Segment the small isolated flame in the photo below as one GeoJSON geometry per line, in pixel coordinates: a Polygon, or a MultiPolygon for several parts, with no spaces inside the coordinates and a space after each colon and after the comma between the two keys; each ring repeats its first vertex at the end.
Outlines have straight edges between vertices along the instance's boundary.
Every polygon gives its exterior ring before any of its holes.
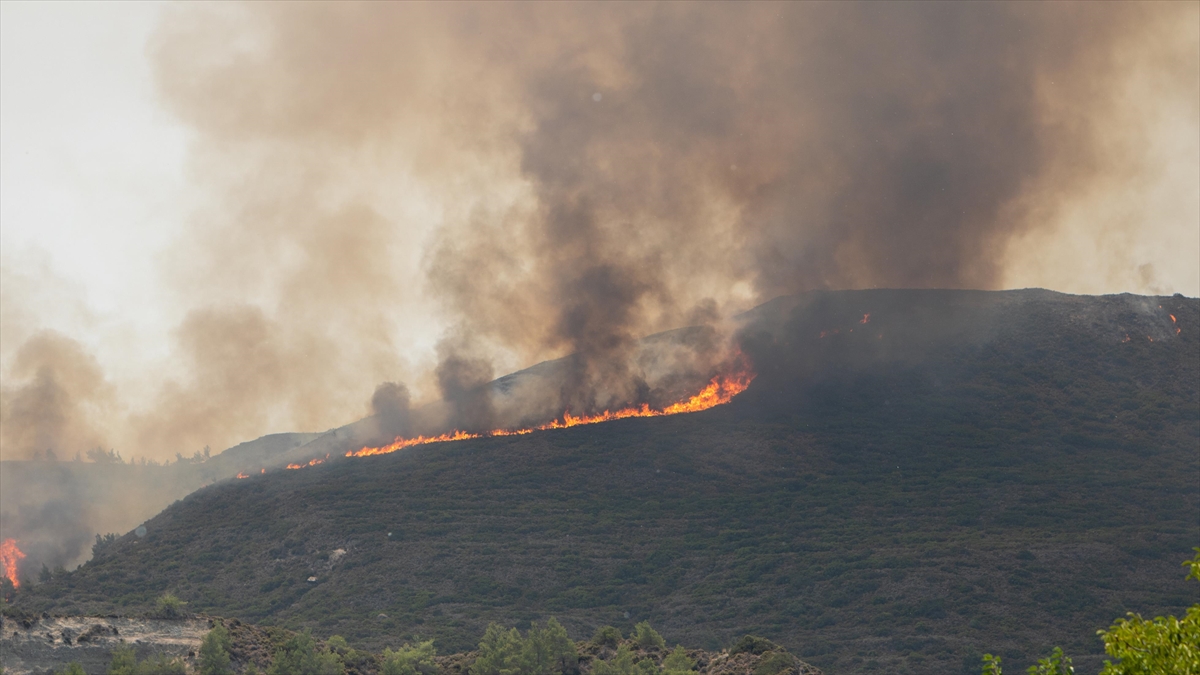
{"type": "Polygon", "coordinates": [[[265,474],[265,467],[263,468],[261,468],[260,472],[261,474],[265,474]]]}
{"type": "MultiPolygon", "coordinates": [[[[329,456],[328,454],[323,458],[315,458],[306,463],[298,464],[289,464],[285,467],[290,470],[299,469],[318,465],[324,463],[329,456]]],[[[265,473],[265,468],[263,472],[265,473]]]]}
{"type": "Polygon", "coordinates": [[[0,543],[0,564],[3,568],[3,575],[9,579],[15,589],[20,586],[18,575],[18,562],[27,556],[17,547],[16,539],[9,538],[0,543]]]}
{"type": "Polygon", "coordinates": [[[540,426],[517,429],[498,429],[483,433],[470,433],[458,430],[445,434],[430,437],[398,438],[391,444],[380,447],[365,447],[357,451],[347,451],[346,457],[359,457],[386,454],[417,445],[481,438],[528,434],[537,431],[566,428],[635,417],[653,417],[703,411],[728,402],[747,388],[756,376],[746,368],[731,375],[717,375],[698,393],[687,399],[659,409],[652,408],[647,404],[592,415],[576,416],[565,411],[562,418],[540,426]]]}
{"type": "Polygon", "coordinates": [[[245,479],[249,477],[249,475],[245,473],[241,472],[239,472],[236,477],[238,479],[245,479]]]}
{"type": "Polygon", "coordinates": [[[858,322],[861,324],[868,324],[870,321],[870,313],[865,313],[862,319],[858,322]]]}

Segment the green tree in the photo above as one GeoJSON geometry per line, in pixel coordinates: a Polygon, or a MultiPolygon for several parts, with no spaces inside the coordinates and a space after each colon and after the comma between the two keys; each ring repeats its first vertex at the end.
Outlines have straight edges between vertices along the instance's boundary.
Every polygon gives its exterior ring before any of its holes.
{"type": "Polygon", "coordinates": [[[93,556],[97,555],[104,549],[118,540],[119,535],[115,533],[109,533],[103,536],[97,533],[95,536],[95,543],[92,548],[93,556]]]}
{"type": "Polygon", "coordinates": [[[217,623],[203,639],[199,652],[199,675],[233,675],[229,651],[231,644],[228,630],[221,623],[217,623]]]}
{"type": "MultiPolygon", "coordinates": [[[[69,662],[60,675],[87,675],[81,664],[77,662],[69,662]]],[[[4,671],[0,671],[1,674],[4,671]]]]}
{"type": "Polygon", "coordinates": [[[574,671],[577,665],[578,657],[574,642],[570,640],[564,627],[553,617],[548,620],[544,629],[532,624],[522,646],[522,675],[555,675],[574,671]]]}
{"type": "MultiPolygon", "coordinates": [[[[1200,602],[1189,608],[1182,619],[1171,616],[1148,620],[1130,612],[1127,619],[1117,619],[1109,629],[1097,631],[1105,644],[1105,653],[1119,660],[1115,663],[1107,660],[1100,675],[1200,675],[1200,602]]],[[[1064,655],[1060,647],[1056,647],[1051,654],[1026,670],[1031,675],[1070,675],[1075,673],[1070,658],[1064,655]]],[[[1000,657],[985,653],[982,675],[1003,675],[1000,657]]],[[[1200,580],[1200,548],[1195,548],[1196,556],[1182,564],[1190,569],[1186,578],[1200,580]]]]}
{"type": "MultiPolygon", "coordinates": [[[[1200,602],[1189,608],[1182,619],[1171,616],[1147,620],[1131,612],[1128,619],[1119,619],[1107,630],[1097,631],[1105,643],[1105,652],[1119,660],[1116,664],[1107,661],[1100,675],[1155,675],[1162,673],[1185,675],[1200,675],[1200,602]]],[[[1190,569],[1186,578],[1200,580],[1200,547],[1192,559],[1182,564],[1190,569]]]]}
{"type": "Polygon", "coordinates": [[[138,663],[134,671],[134,675],[187,675],[187,669],[184,663],[178,658],[171,658],[164,655],[160,655],[155,657],[151,657],[138,663]]]}
{"type": "Polygon", "coordinates": [[[666,644],[664,638],[650,626],[649,621],[643,621],[635,625],[634,634],[631,636],[638,646],[644,648],[665,648],[666,644]]]}
{"type": "Polygon", "coordinates": [[[318,651],[316,643],[308,630],[292,635],[275,653],[268,675],[343,675],[345,667],[337,655],[327,651],[318,651]]]}
{"type": "Polygon", "coordinates": [[[137,660],[135,651],[132,646],[122,644],[115,648],[112,653],[110,664],[106,672],[109,675],[135,675],[135,670],[137,666],[137,660]]]}
{"type": "Polygon", "coordinates": [[[469,670],[472,675],[555,675],[577,672],[578,657],[574,642],[570,640],[563,626],[552,617],[543,629],[534,622],[523,639],[516,628],[506,629],[496,624],[489,625],[479,645],[478,657],[469,670]]]}
{"type": "Polygon", "coordinates": [[[603,626],[597,629],[591,640],[594,645],[601,646],[608,646],[614,648],[618,647],[623,638],[620,630],[612,626],[603,626]]]}
{"type": "Polygon", "coordinates": [[[433,640],[420,641],[415,645],[406,643],[398,650],[385,649],[382,656],[382,675],[431,675],[437,672],[437,668],[434,658],[436,651],[433,645],[433,640]]]}
{"type": "Polygon", "coordinates": [[[780,651],[773,651],[765,654],[760,658],[753,671],[753,675],[779,675],[780,673],[791,672],[795,665],[795,658],[786,652],[780,651]]]}
{"type": "Polygon", "coordinates": [[[663,661],[662,668],[664,675],[684,675],[695,671],[696,662],[687,656],[686,651],[682,645],[678,645],[663,661]]]}
{"type": "Polygon", "coordinates": [[[505,629],[498,624],[492,622],[487,628],[479,644],[478,657],[469,669],[470,675],[518,675],[520,666],[522,642],[519,632],[515,628],[505,629]]]}
{"type": "Polygon", "coordinates": [[[595,661],[592,666],[591,675],[657,675],[661,672],[652,659],[645,659],[636,662],[633,652],[628,645],[621,645],[612,659],[605,661],[595,661]]]}

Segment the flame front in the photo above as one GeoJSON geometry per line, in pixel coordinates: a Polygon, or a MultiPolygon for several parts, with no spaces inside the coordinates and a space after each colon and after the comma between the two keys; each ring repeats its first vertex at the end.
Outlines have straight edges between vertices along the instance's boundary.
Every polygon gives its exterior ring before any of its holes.
{"type": "Polygon", "coordinates": [[[0,543],[0,564],[3,568],[3,575],[9,579],[15,589],[20,586],[18,575],[18,562],[27,556],[17,547],[16,539],[9,538],[0,543]]]}
{"type": "Polygon", "coordinates": [[[747,388],[756,376],[747,369],[731,375],[717,375],[698,393],[687,399],[659,409],[652,408],[647,404],[592,415],[576,416],[566,411],[561,418],[540,426],[517,429],[498,429],[483,433],[471,433],[458,430],[437,436],[408,438],[398,437],[393,443],[380,447],[365,447],[357,451],[347,451],[346,457],[359,457],[386,454],[417,445],[481,438],[528,434],[537,431],[566,428],[636,417],[653,417],[703,411],[728,402],[747,388]]]}

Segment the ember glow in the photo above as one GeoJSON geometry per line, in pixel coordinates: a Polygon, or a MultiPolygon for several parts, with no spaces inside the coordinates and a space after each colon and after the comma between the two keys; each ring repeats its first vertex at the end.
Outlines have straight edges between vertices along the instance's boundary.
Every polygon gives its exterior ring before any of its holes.
{"type": "Polygon", "coordinates": [[[249,475],[243,472],[239,472],[236,477],[238,479],[245,479],[249,477],[249,475]]]}
{"type": "Polygon", "coordinates": [[[17,547],[16,539],[9,538],[0,543],[0,565],[3,569],[3,573],[9,580],[15,588],[20,586],[18,575],[18,562],[27,556],[17,547]]]}
{"type": "Polygon", "coordinates": [[[636,417],[653,417],[703,411],[728,402],[747,388],[756,375],[746,369],[730,375],[719,375],[713,378],[703,390],[687,399],[659,409],[652,408],[647,404],[591,415],[575,416],[566,411],[561,418],[540,426],[520,429],[499,429],[483,433],[472,433],[457,431],[432,437],[398,438],[391,444],[380,447],[365,447],[357,451],[348,451],[346,457],[359,457],[386,454],[417,445],[480,438],[528,434],[537,431],[566,428],[636,417]]]}

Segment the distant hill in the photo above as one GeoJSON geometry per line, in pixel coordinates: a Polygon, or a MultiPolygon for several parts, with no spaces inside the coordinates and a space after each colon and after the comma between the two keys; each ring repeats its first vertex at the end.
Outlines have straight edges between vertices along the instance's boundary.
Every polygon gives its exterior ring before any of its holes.
{"type": "Polygon", "coordinates": [[[28,557],[25,569],[35,574],[41,564],[71,568],[87,559],[96,534],[128,531],[175,501],[208,484],[233,477],[240,472],[257,472],[264,468],[280,468],[287,464],[288,451],[307,444],[320,434],[281,433],[242,443],[212,457],[189,457],[164,465],[125,463],[117,460],[99,463],[87,461],[7,461],[0,463],[0,526],[5,536],[18,539],[28,557]]]}
{"type": "Polygon", "coordinates": [[[428,445],[381,457],[348,459],[212,485],[149,519],[144,538],[128,533],[78,570],[21,590],[14,601],[19,610],[97,614],[139,611],[164,590],[176,593],[198,611],[332,634],[375,648],[414,634],[433,638],[444,652],[468,649],[490,620],[513,625],[554,615],[579,639],[605,623],[627,628],[646,618],[671,641],[717,649],[743,633],[764,635],[829,673],[976,673],[984,649],[1019,664],[1062,644],[1083,672],[1099,670],[1097,630],[1127,612],[1178,613],[1197,599],[1179,566],[1200,539],[1200,300],[1181,297],[1077,296],[1031,291],[855,291],[814,293],[775,300],[743,316],[742,344],[759,374],[752,387],[729,404],[691,415],[630,420],[530,435],[428,445]]]}

